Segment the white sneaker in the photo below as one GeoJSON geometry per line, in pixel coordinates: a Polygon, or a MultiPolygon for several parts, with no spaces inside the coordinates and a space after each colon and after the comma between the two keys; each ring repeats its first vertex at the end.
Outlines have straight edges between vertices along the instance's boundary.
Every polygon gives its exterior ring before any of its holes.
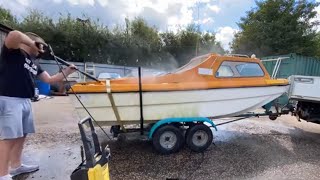
{"type": "Polygon", "coordinates": [[[9,174],[1,177],[0,176],[0,180],[12,180],[11,174],[10,176],[9,174]]]}
{"type": "Polygon", "coordinates": [[[10,175],[13,177],[21,174],[34,172],[38,170],[39,170],[39,166],[37,165],[29,165],[21,164],[21,166],[15,169],[10,170],[10,175]]]}

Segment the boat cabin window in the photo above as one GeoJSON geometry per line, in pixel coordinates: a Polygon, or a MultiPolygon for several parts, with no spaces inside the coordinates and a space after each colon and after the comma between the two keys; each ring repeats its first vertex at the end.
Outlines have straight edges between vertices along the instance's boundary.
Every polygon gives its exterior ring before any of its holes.
{"type": "Polygon", "coordinates": [[[236,65],[236,68],[242,78],[243,76],[247,77],[255,77],[264,76],[264,72],[263,71],[259,65],[260,64],[254,63],[243,63],[236,65]]]}
{"type": "Polygon", "coordinates": [[[216,73],[216,77],[259,77],[264,76],[264,72],[263,71],[258,63],[248,62],[244,62],[228,61],[224,61],[221,65],[216,73]]]}
{"type": "Polygon", "coordinates": [[[221,65],[216,74],[217,77],[230,77],[234,76],[234,74],[230,66],[226,65],[221,65]]]}

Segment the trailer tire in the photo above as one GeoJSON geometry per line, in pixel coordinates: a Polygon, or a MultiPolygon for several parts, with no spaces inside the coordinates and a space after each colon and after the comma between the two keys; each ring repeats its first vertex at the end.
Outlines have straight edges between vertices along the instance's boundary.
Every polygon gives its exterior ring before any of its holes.
{"type": "Polygon", "coordinates": [[[273,121],[277,119],[278,117],[278,115],[269,115],[269,119],[273,121]]]}
{"type": "Polygon", "coordinates": [[[211,129],[207,126],[203,124],[198,124],[193,126],[188,129],[188,133],[186,139],[187,146],[193,151],[198,152],[202,152],[206,150],[212,143],[213,139],[213,135],[211,129]]]}
{"type": "Polygon", "coordinates": [[[198,124],[195,123],[190,123],[189,126],[185,131],[185,140],[186,140],[191,128],[196,125],[198,124]]]}
{"type": "Polygon", "coordinates": [[[153,136],[152,140],[154,148],[161,154],[169,154],[173,153],[178,152],[184,143],[184,138],[182,133],[179,128],[176,127],[172,125],[165,125],[156,130],[156,131],[153,136]]]}

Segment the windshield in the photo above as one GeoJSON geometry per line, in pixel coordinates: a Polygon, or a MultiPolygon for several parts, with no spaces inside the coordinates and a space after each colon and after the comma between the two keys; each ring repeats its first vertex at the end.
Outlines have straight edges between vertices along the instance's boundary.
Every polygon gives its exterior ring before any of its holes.
{"type": "Polygon", "coordinates": [[[102,73],[97,77],[100,79],[109,78],[113,78],[111,79],[116,78],[120,78],[120,75],[116,73],[102,73]]]}
{"type": "Polygon", "coordinates": [[[199,56],[192,59],[185,65],[176,70],[175,70],[170,73],[179,73],[184,72],[193,68],[194,67],[195,67],[205,61],[210,55],[211,54],[207,54],[205,55],[199,56]]]}

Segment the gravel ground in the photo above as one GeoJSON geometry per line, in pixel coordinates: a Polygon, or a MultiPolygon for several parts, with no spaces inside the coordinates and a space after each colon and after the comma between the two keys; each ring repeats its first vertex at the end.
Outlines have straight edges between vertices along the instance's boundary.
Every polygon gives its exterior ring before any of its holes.
{"type": "MultiPolygon", "coordinates": [[[[112,180],[133,179],[197,179],[201,180],[212,179],[320,179],[318,171],[320,167],[320,125],[304,122],[299,122],[292,116],[283,116],[275,121],[271,121],[266,118],[258,118],[248,119],[217,127],[218,131],[214,133],[214,143],[205,153],[194,153],[186,148],[177,153],[169,155],[160,155],[154,151],[150,142],[140,140],[116,141],[110,141],[99,132],[102,143],[108,143],[111,149],[112,157],[110,164],[110,171],[112,180]]],[[[37,133],[29,137],[24,154],[24,161],[40,164],[40,170],[34,173],[14,178],[21,180],[37,180],[50,179],[67,180],[72,172],[80,162],[80,147],[81,143],[77,125],[78,118],[67,97],[54,97],[53,99],[43,100],[34,104],[34,111],[36,122],[37,133]]],[[[217,123],[224,121],[220,119],[217,123]]]]}

